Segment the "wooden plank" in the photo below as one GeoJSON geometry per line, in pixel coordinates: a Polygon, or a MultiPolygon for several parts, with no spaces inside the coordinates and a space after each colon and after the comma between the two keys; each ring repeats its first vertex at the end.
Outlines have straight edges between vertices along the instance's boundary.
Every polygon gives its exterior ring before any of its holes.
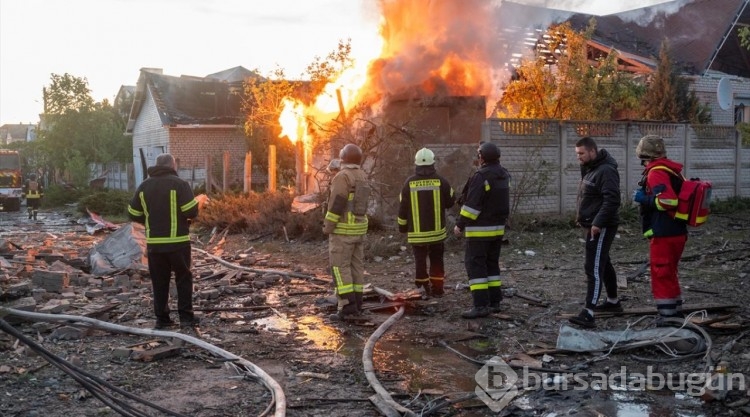
{"type": "MultiPolygon", "coordinates": [[[[645,307],[629,309],[625,309],[624,311],[619,313],[607,312],[596,312],[595,316],[598,318],[632,315],[651,315],[658,314],[657,307],[654,306],[650,307],[645,307]]],[[[705,310],[709,312],[716,311],[720,311],[729,309],[738,308],[739,306],[732,304],[708,304],[702,305],[682,305],[682,312],[686,314],[697,311],[705,310]]],[[[565,318],[572,317],[577,315],[577,313],[563,313],[558,317],[565,318]]]]}

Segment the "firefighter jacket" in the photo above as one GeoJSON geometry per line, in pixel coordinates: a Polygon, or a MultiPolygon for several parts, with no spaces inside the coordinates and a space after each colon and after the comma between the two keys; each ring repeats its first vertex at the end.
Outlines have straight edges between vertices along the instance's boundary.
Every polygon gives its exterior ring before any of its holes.
{"type": "Polygon", "coordinates": [[[479,240],[494,240],[501,239],[504,234],[505,224],[509,214],[509,195],[510,173],[497,162],[484,164],[470,179],[465,203],[461,208],[456,224],[464,233],[464,238],[479,240]]]}
{"type": "Polygon", "coordinates": [[[366,215],[366,208],[369,197],[369,187],[364,171],[357,164],[342,164],[341,170],[332,178],[330,186],[327,211],[325,215],[323,229],[324,233],[329,234],[357,236],[365,235],[368,228],[368,219],[366,215]]]}
{"type": "Polygon", "coordinates": [[[43,195],[43,189],[42,185],[38,181],[29,179],[25,182],[22,190],[22,194],[25,198],[30,199],[40,199],[43,195]]]}
{"type": "Polygon", "coordinates": [[[617,163],[614,159],[605,149],[600,149],[596,158],[581,166],[581,180],[578,192],[578,210],[576,222],[581,226],[589,228],[594,225],[600,228],[617,226],[619,222],[619,208],[621,203],[620,186],[620,179],[617,167],[617,163]]]}
{"type": "Polygon", "coordinates": [[[189,220],[198,215],[198,203],[195,199],[190,185],[185,181],[179,178],[174,170],[168,167],[160,166],[148,167],[149,177],[140,184],[130,202],[128,208],[129,217],[136,222],[144,224],[147,246],[148,250],[154,252],[169,252],[190,244],[189,229],[189,220]]]}
{"type": "Polygon", "coordinates": [[[687,222],[675,218],[678,204],[678,190],[680,186],[683,165],[678,162],[665,158],[660,158],[652,161],[645,167],[641,184],[647,196],[647,201],[640,204],[640,211],[642,228],[645,238],[687,235],[687,222]],[[652,169],[658,166],[664,166],[678,175],[674,176],[664,169],[652,169]]]}
{"type": "Polygon", "coordinates": [[[454,191],[448,181],[436,172],[434,165],[429,166],[416,166],[415,174],[407,179],[402,188],[400,196],[399,212],[397,221],[400,233],[407,233],[407,241],[411,244],[427,244],[444,241],[447,235],[445,211],[453,206],[455,201],[454,191]]]}

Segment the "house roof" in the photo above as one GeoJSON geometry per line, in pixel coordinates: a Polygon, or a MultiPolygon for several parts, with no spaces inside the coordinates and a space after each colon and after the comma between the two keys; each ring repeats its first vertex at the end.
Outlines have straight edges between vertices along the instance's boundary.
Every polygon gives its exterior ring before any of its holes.
{"type": "MultiPolygon", "coordinates": [[[[613,47],[619,51],[635,55],[652,58],[657,58],[663,40],[669,40],[671,58],[687,74],[705,74],[709,69],[743,77],[750,77],[750,51],[740,45],[737,33],[738,27],[750,24],[750,9],[748,0],[695,0],[691,2],[679,1],[669,2],[676,6],[681,6],[677,13],[667,13],[666,9],[658,7],[645,8],[618,14],[596,17],[596,27],[593,38],[596,42],[613,47]]],[[[581,29],[587,25],[591,15],[576,14],[568,18],[574,28],[581,29]]]]}
{"type": "Polygon", "coordinates": [[[192,125],[234,125],[240,122],[242,115],[242,99],[244,75],[258,76],[240,66],[205,77],[183,76],[177,77],[162,74],[160,69],[143,68],[136,87],[134,101],[126,129],[126,133],[131,133],[149,91],[153,97],[163,126],[192,125]]]}
{"type": "MultiPolygon", "coordinates": [[[[0,143],[6,144],[17,141],[25,141],[29,135],[29,130],[34,130],[36,125],[30,124],[5,124],[0,127],[0,143]]],[[[32,136],[33,138],[33,132],[31,132],[32,136]]]]}

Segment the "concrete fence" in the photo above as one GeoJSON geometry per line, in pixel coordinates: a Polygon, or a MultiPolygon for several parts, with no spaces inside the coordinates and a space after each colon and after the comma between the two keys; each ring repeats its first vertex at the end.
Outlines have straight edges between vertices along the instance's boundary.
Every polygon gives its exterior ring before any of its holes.
{"type": "Polygon", "coordinates": [[[507,119],[488,119],[483,126],[483,140],[489,140],[499,145],[502,153],[501,163],[513,174],[512,191],[513,203],[521,212],[546,213],[563,213],[575,211],[577,194],[580,178],[580,168],[574,150],[576,141],[582,137],[589,136],[595,139],[600,149],[605,148],[618,161],[623,199],[628,202],[641,179],[643,169],[634,151],[641,137],[648,134],[655,134],[664,138],[669,158],[684,164],[684,176],[701,178],[713,182],[713,199],[724,199],[735,196],[750,197],[750,147],[742,145],[734,126],[727,126],[624,122],[599,123],[587,122],[536,121],[507,119]]]}

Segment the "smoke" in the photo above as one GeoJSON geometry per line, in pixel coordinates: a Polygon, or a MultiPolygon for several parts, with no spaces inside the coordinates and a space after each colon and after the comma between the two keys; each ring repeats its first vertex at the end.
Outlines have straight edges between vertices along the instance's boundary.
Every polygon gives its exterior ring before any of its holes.
{"type": "Polygon", "coordinates": [[[562,15],[557,11],[524,7],[501,1],[473,0],[452,1],[434,0],[380,0],[379,5],[382,18],[381,30],[384,46],[380,57],[372,62],[369,70],[367,91],[381,97],[385,95],[419,95],[486,96],[490,100],[498,100],[503,85],[509,80],[512,65],[520,56],[530,53],[539,33],[530,28],[541,29],[562,15]]]}
{"type": "Polygon", "coordinates": [[[645,27],[654,24],[658,25],[667,17],[678,12],[682,7],[694,1],[695,0],[676,0],[648,7],[641,8],[618,14],[618,17],[626,23],[634,23],[640,26],[645,27]]]}

